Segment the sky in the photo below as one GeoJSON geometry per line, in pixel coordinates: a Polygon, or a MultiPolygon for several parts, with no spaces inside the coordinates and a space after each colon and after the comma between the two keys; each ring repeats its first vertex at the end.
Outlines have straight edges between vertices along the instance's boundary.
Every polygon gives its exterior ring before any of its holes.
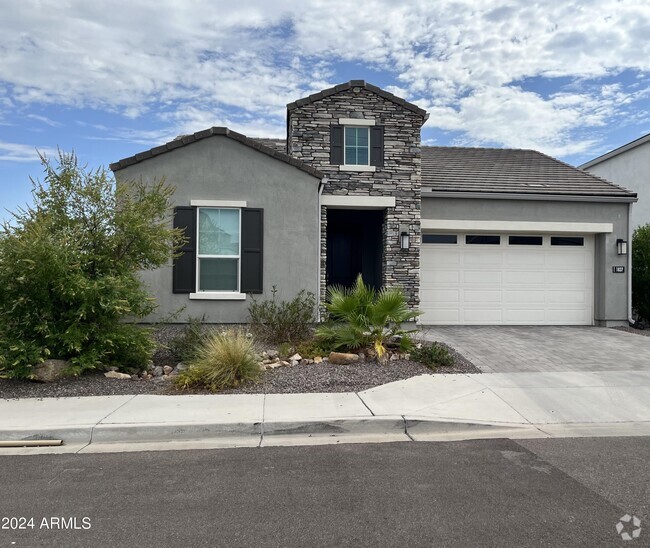
{"type": "Polygon", "coordinates": [[[42,176],[37,150],[51,157],[58,149],[75,152],[82,163],[93,169],[161,144],[179,135],[221,125],[254,137],[283,137],[287,102],[352,79],[364,79],[426,109],[431,114],[422,132],[423,144],[440,145],[533,148],[577,165],[650,132],[650,3],[646,0],[531,0],[370,0],[353,3],[348,0],[218,0],[138,0],[105,2],[101,0],[0,0],[0,220],[9,218],[8,211],[30,202],[30,179],[42,176]]]}

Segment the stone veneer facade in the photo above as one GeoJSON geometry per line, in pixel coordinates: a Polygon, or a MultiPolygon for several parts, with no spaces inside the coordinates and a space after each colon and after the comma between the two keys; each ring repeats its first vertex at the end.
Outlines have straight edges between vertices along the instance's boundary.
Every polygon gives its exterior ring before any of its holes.
{"type": "MultiPolygon", "coordinates": [[[[311,165],[326,175],[328,180],[323,191],[323,195],[380,196],[395,196],[397,206],[386,209],[383,228],[382,284],[386,287],[401,287],[405,293],[412,308],[419,305],[421,170],[420,132],[426,116],[361,86],[349,87],[347,89],[307,102],[301,101],[289,106],[287,117],[287,148],[290,155],[311,165]],[[330,126],[339,124],[339,118],[361,118],[374,120],[376,125],[384,126],[384,165],[371,172],[339,171],[339,165],[330,165],[330,126]],[[410,247],[405,252],[399,248],[400,225],[407,225],[410,238],[410,247]]],[[[321,297],[324,297],[326,285],[326,249],[327,213],[325,205],[321,209],[321,297]]]]}

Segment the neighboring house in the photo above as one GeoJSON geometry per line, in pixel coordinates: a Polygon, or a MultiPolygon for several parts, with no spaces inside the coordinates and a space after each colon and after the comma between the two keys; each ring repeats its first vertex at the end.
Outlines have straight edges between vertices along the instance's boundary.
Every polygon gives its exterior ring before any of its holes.
{"type": "Polygon", "coordinates": [[[583,164],[578,168],[625,186],[638,194],[638,203],[633,206],[631,214],[632,218],[631,225],[633,229],[650,222],[650,133],[583,164]]]}
{"type": "Polygon", "coordinates": [[[328,284],[350,285],[359,272],[372,287],[401,287],[411,306],[422,309],[421,324],[612,325],[628,323],[628,279],[625,273],[614,273],[613,267],[627,266],[627,258],[617,255],[617,240],[628,238],[628,208],[637,195],[535,151],[421,146],[420,131],[428,115],[423,109],[363,81],[350,81],[287,105],[287,139],[251,139],[223,128],[213,128],[181,138],[110,165],[120,185],[139,178],[150,180],[163,177],[177,188],[175,226],[185,227],[190,241],[175,265],[142,274],[161,305],[155,320],[186,306],[183,316],[205,316],[208,322],[245,322],[251,298],[271,298],[276,285],[279,298],[288,299],[304,288],[323,298],[328,284]]]}

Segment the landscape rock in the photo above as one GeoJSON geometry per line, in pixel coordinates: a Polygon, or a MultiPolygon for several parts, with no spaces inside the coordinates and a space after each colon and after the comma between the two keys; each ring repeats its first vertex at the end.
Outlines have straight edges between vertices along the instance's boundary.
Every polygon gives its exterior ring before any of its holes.
{"type": "Polygon", "coordinates": [[[312,362],[317,364],[323,362],[323,357],[319,356],[315,356],[312,362]]]}
{"type": "Polygon", "coordinates": [[[279,362],[281,365],[287,367],[285,366],[290,366],[290,363],[286,361],[283,360],[279,362]]]}
{"type": "Polygon", "coordinates": [[[292,368],[294,366],[296,366],[300,364],[300,361],[296,360],[291,360],[290,364],[291,364],[292,368]]]}
{"type": "Polygon", "coordinates": [[[117,379],[131,380],[131,375],[124,373],[123,373],[116,371],[109,371],[104,373],[104,376],[108,378],[117,379]]]}
{"type": "Polygon", "coordinates": [[[297,353],[295,354],[289,358],[289,361],[296,361],[300,362],[303,358],[302,357],[299,353],[297,353]]]}
{"type": "Polygon", "coordinates": [[[279,354],[277,350],[268,350],[267,353],[269,358],[274,359],[279,357],[279,354]]]}
{"type": "Polygon", "coordinates": [[[169,375],[173,370],[173,369],[171,366],[167,365],[164,366],[163,367],[163,372],[165,375],[169,375]]]}
{"type": "Polygon", "coordinates": [[[359,357],[357,354],[347,353],[331,352],[329,356],[329,362],[333,364],[340,365],[346,365],[355,363],[359,362],[359,357]]]}
{"type": "Polygon", "coordinates": [[[184,370],[188,367],[182,362],[178,362],[175,368],[175,370],[179,372],[184,370]]]}
{"type": "Polygon", "coordinates": [[[157,366],[153,368],[153,376],[156,377],[161,377],[164,373],[163,369],[161,366],[157,366]]]}
{"type": "Polygon", "coordinates": [[[32,368],[33,381],[34,380],[41,382],[53,382],[58,380],[64,376],[64,371],[69,365],[66,360],[48,359],[32,368]]]}
{"type": "Polygon", "coordinates": [[[138,374],[134,374],[130,376],[131,380],[140,380],[140,376],[139,378],[138,374]]]}
{"type": "Polygon", "coordinates": [[[119,369],[118,367],[114,366],[110,366],[109,368],[108,366],[108,371],[118,371],[119,369]]]}
{"type": "Polygon", "coordinates": [[[363,361],[365,361],[366,357],[364,353],[359,353],[358,355],[360,360],[363,361]]]}

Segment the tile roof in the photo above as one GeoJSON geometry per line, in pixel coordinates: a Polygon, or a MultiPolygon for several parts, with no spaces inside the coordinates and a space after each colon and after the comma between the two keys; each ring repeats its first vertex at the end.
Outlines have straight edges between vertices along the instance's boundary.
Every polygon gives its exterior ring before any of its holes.
{"type": "Polygon", "coordinates": [[[182,147],[203,139],[219,135],[230,138],[258,151],[295,167],[322,180],[323,174],[315,168],[304,162],[288,155],[283,151],[266,143],[269,139],[256,140],[223,127],[214,127],[189,135],[180,136],[165,144],[120,160],[108,166],[113,172],[178,148],[182,147]]]}
{"type": "Polygon", "coordinates": [[[592,175],[544,154],[533,150],[422,146],[422,181],[423,189],[429,189],[434,192],[465,192],[593,196],[635,198],[636,194],[604,179],[592,175]]]}
{"type": "Polygon", "coordinates": [[[424,117],[425,121],[428,117],[428,113],[423,109],[372,84],[368,83],[363,80],[351,80],[351,81],[329,88],[287,104],[287,110],[291,110],[304,105],[309,104],[324,98],[355,87],[359,87],[364,88],[382,97],[424,117]]]}

